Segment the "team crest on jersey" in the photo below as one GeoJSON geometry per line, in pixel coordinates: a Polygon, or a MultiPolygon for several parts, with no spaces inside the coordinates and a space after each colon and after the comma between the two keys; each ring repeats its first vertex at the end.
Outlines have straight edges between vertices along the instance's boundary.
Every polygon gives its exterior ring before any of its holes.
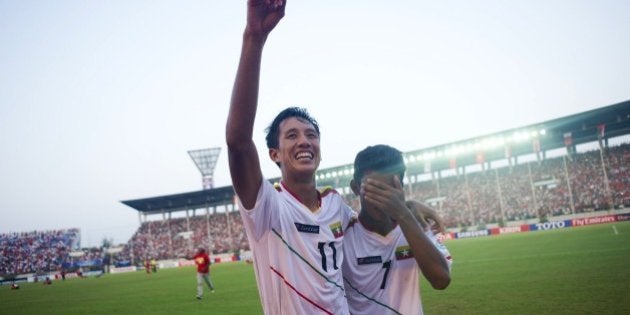
{"type": "Polygon", "coordinates": [[[334,223],[329,226],[335,238],[338,238],[343,236],[343,231],[341,222],[338,222],[334,223]]]}
{"type": "Polygon", "coordinates": [[[401,246],[397,247],[395,252],[396,260],[401,260],[411,258],[413,257],[412,250],[411,252],[410,246],[406,245],[408,246],[401,246]]]}

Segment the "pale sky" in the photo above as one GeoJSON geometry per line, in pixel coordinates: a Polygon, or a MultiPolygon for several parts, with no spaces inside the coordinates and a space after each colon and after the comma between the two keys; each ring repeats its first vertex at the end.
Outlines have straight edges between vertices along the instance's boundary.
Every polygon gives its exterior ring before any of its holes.
{"type": "MultiPolygon", "coordinates": [[[[125,244],[140,224],[136,212],[119,201],[200,190],[202,177],[186,151],[212,147],[223,148],[215,171],[215,187],[230,185],[225,148],[224,129],[245,21],[245,0],[155,1],[62,1],[0,0],[0,233],[80,227],[84,246],[100,245],[104,236],[125,244]]],[[[351,163],[355,153],[369,145],[384,143],[409,151],[539,122],[630,100],[630,1],[529,0],[525,1],[373,1],[289,0],[286,15],[268,39],[263,58],[259,110],[254,133],[265,177],[280,176],[277,167],[268,159],[263,130],[282,108],[296,105],[306,107],[322,126],[322,168],[351,163]]]]}

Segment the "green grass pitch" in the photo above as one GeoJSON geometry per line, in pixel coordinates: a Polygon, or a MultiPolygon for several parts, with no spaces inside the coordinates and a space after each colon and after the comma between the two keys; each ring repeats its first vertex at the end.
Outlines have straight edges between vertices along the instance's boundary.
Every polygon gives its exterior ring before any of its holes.
{"type": "MultiPolygon", "coordinates": [[[[630,222],[615,223],[565,229],[446,241],[454,259],[451,285],[444,291],[433,291],[425,281],[421,282],[425,314],[630,314],[630,222]]],[[[194,267],[159,270],[157,274],[147,275],[143,272],[103,276],[99,278],[74,279],[55,281],[49,287],[39,283],[21,283],[21,290],[10,290],[8,285],[0,286],[0,314],[258,314],[262,312],[257,292],[252,266],[243,262],[212,265],[212,279],[217,289],[214,294],[206,290],[202,300],[195,300],[196,280],[194,267]]]]}

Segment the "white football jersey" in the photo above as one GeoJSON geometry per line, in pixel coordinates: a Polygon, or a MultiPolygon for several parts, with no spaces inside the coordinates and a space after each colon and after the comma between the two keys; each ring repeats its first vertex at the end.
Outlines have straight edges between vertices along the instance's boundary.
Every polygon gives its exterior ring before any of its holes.
{"type": "Polygon", "coordinates": [[[345,295],[341,271],[343,259],[342,242],[345,230],[354,212],[348,207],[334,190],[328,189],[321,192],[321,206],[319,211],[313,213],[281,184],[275,187],[266,180],[263,180],[254,209],[246,209],[240,203],[240,210],[249,242],[253,252],[255,273],[263,308],[265,314],[349,314],[345,295]]]}
{"type": "MultiPolygon", "coordinates": [[[[423,314],[420,296],[420,287],[419,282],[420,272],[410,247],[399,226],[385,236],[366,230],[359,220],[344,232],[344,263],[343,267],[344,283],[349,306],[351,314],[423,314]]],[[[430,230],[426,234],[449,262],[450,269],[450,254],[443,244],[439,244],[437,238],[430,230]]]]}

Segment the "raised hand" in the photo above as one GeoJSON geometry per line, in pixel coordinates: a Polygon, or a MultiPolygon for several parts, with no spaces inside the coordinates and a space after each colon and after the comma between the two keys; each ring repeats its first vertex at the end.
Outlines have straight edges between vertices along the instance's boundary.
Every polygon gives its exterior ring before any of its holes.
{"type": "Polygon", "coordinates": [[[248,7],[247,14],[247,22],[246,33],[256,36],[266,37],[284,16],[286,4],[286,0],[248,0],[247,7],[248,7]]]}

